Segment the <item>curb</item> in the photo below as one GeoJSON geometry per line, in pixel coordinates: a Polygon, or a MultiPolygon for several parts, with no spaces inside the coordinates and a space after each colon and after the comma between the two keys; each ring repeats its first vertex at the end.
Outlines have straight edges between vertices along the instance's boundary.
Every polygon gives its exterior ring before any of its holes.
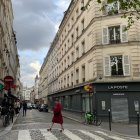
{"type": "MultiPolygon", "coordinates": [[[[124,137],[131,139],[136,139],[136,140],[140,139],[140,138],[135,136],[123,134],[115,131],[110,131],[106,129],[104,129],[100,127],[97,128],[99,129],[106,132],[111,133],[112,132],[117,135],[124,137]],[[130,137],[131,137],[132,138],[130,138],[130,137]]],[[[85,124],[84,124],[80,121],[71,117],[70,117],[63,115],[63,117],[71,120],[75,121],[84,125],[87,125],[85,124]]]]}
{"type": "Polygon", "coordinates": [[[10,132],[13,126],[19,115],[19,113],[17,116],[13,118],[13,123],[8,126],[3,130],[0,132],[0,137],[10,132]]]}

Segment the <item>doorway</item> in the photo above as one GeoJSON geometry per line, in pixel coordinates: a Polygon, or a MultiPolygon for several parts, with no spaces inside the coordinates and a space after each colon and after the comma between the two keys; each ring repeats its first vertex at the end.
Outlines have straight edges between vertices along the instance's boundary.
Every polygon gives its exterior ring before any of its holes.
{"type": "Polygon", "coordinates": [[[111,105],[112,117],[112,121],[115,122],[129,122],[128,109],[128,102],[127,98],[111,98],[111,105]]]}

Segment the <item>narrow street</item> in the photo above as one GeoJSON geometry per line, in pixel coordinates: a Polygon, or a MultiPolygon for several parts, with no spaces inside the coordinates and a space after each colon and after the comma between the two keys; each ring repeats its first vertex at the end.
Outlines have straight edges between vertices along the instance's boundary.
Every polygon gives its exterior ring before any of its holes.
{"type": "Polygon", "coordinates": [[[84,125],[66,118],[64,118],[64,132],[61,133],[60,130],[60,126],[56,124],[54,126],[52,131],[50,132],[47,131],[47,128],[49,128],[52,117],[52,113],[40,112],[37,110],[31,109],[33,110],[27,110],[27,116],[25,117],[22,116],[22,109],[10,132],[0,137],[0,140],[134,140],[134,138],[129,138],[118,136],[109,132],[105,131],[104,131],[98,127],[99,128],[92,126],[84,125]]]}

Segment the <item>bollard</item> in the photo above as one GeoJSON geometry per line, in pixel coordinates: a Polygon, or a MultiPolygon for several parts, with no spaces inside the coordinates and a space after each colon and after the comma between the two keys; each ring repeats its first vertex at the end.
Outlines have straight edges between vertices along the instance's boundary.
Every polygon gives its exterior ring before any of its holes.
{"type": "Polygon", "coordinates": [[[137,112],[137,125],[138,137],[139,135],[139,112],[137,112]]]}
{"type": "Polygon", "coordinates": [[[109,119],[109,129],[111,132],[111,116],[110,109],[108,109],[109,119]]]}

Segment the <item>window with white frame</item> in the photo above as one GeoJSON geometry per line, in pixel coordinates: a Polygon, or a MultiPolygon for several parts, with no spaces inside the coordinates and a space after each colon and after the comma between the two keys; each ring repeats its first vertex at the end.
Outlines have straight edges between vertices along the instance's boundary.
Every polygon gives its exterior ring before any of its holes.
{"type": "Polygon", "coordinates": [[[114,44],[119,43],[123,42],[121,43],[125,42],[128,42],[128,37],[126,29],[125,31],[126,25],[120,25],[122,26],[118,25],[116,26],[103,27],[102,32],[102,43],[105,44],[114,44]]]}
{"type": "Polygon", "coordinates": [[[130,75],[130,71],[129,56],[127,55],[113,55],[109,56],[106,56],[104,59],[104,72],[105,76],[128,76],[130,75]]]}

